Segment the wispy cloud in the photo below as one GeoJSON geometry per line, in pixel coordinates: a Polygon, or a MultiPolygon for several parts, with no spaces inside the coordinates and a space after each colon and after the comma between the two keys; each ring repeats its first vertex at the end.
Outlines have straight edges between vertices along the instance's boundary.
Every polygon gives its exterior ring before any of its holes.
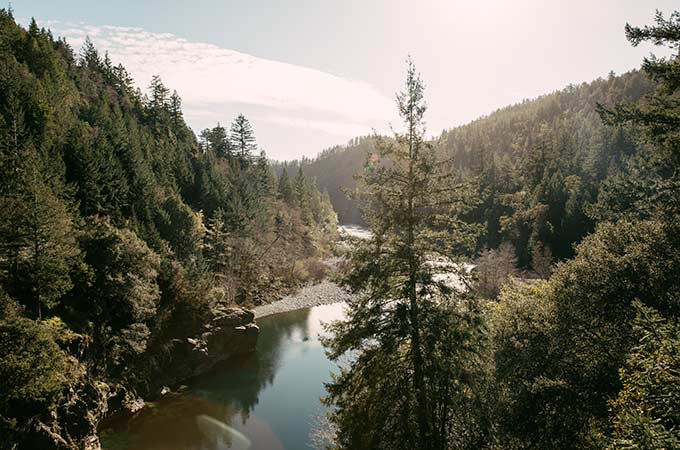
{"type": "Polygon", "coordinates": [[[266,115],[256,117],[263,122],[297,128],[307,129],[311,128],[320,130],[330,134],[355,136],[353,135],[364,135],[372,133],[372,129],[369,125],[355,122],[307,119],[308,118],[286,116],[266,115]]]}
{"type": "Polygon", "coordinates": [[[193,42],[170,33],[153,33],[140,28],[55,21],[42,22],[56,35],[65,37],[75,49],[81,48],[87,35],[102,53],[106,50],[114,63],[121,62],[133,76],[140,87],[145,88],[154,74],[159,74],[167,86],[178,91],[183,99],[188,120],[195,126],[231,119],[223,114],[234,109],[234,105],[245,105],[266,112],[258,115],[263,122],[297,128],[311,128],[331,134],[351,136],[369,131],[373,127],[382,125],[390,118],[393,110],[393,102],[371,85],[361,81],[349,79],[315,69],[262,58],[207,43],[193,42]]]}

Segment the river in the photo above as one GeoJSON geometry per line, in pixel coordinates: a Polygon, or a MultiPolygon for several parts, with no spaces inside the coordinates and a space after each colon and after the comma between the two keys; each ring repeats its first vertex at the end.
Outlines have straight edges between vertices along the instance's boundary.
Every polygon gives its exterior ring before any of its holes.
{"type": "Polygon", "coordinates": [[[267,316],[257,320],[260,330],[256,352],[226,362],[209,373],[192,381],[182,393],[168,395],[143,410],[134,418],[101,433],[102,446],[106,450],[215,450],[230,449],[275,450],[279,449],[298,450],[309,448],[309,436],[316,417],[325,411],[319,400],[324,394],[324,382],[330,381],[330,374],[336,367],[326,356],[318,335],[323,333],[322,322],[343,318],[344,303],[335,303],[267,316]]]}

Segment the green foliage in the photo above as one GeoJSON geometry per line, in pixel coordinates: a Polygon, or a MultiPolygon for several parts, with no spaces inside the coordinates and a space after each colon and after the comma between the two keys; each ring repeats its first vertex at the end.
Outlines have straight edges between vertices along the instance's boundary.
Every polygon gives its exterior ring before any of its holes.
{"type": "Polygon", "coordinates": [[[227,136],[225,128],[221,126],[219,121],[214,129],[206,129],[202,131],[200,136],[202,143],[202,147],[204,151],[211,150],[220,157],[224,158],[228,158],[232,156],[232,148],[227,136]]]}
{"type": "Polygon", "coordinates": [[[323,151],[313,159],[304,159],[275,165],[276,172],[282,177],[284,171],[292,173],[298,166],[302,167],[305,173],[309,179],[316,179],[319,190],[327,192],[333,208],[337,212],[340,223],[349,224],[365,224],[358,207],[357,201],[345,194],[347,190],[352,191],[355,186],[355,175],[363,172],[363,168],[367,155],[375,149],[374,142],[375,140],[373,136],[352,139],[346,146],[337,146],[323,151]]]}
{"type": "Polygon", "coordinates": [[[653,309],[636,302],[635,307],[637,315],[633,323],[633,331],[640,341],[633,349],[620,373],[622,388],[615,400],[611,401],[613,436],[611,440],[611,448],[629,448],[662,449],[678,448],[680,443],[680,357],[677,352],[680,347],[680,328],[675,320],[670,322],[653,309]]]}
{"type": "Polygon", "coordinates": [[[201,253],[201,243],[205,233],[205,229],[201,212],[196,212],[183,202],[179,196],[170,196],[163,202],[159,221],[159,232],[162,238],[168,242],[179,259],[184,261],[198,257],[201,253]]]}
{"type": "MultiPolygon", "coordinates": [[[[677,115],[678,104],[673,95],[679,85],[672,75],[678,59],[675,55],[671,60],[647,62],[642,67],[651,78],[659,83],[653,96],[638,102],[598,109],[607,123],[627,127],[627,133],[643,138],[623,160],[620,170],[612,172],[600,186],[597,201],[587,212],[599,221],[593,233],[576,246],[574,258],[558,265],[547,283],[527,286],[510,286],[503,291],[491,315],[495,356],[496,388],[502,395],[501,409],[496,412],[501,441],[519,448],[580,448],[587,447],[636,448],[677,448],[677,398],[678,380],[674,379],[677,332],[676,322],[680,312],[680,249],[677,192],[677,130],[667,122],[677,115]],[[611,424],[606,426],[609,400],[611,407],[611,424]]],[[[675,12],[669,22],[657,14],[657,27],[641,29],[627,27],[627,34],[634,44],[645,38],[658,43],[678,38],[677,25],[680,18],[675,12]]],[[[573,189],[575,179],[564,178],[565,193],[573,189]]],[[[551,203],[547,201],[538,213],[545,214],[551,203]]]]}
{"type": "Polygon", "coordinates": [[[288,204],[292,204],[293,200],[293,190],[292,185],[290,181],[286,167],[284,167],[279,178],[278,187],[278,192],[284,202],[288,204]]]}
{"type": "Polygon", "coordinates": [[[590,426],[605,421],[607,414],[607,402],[621,387],[618,370],[637,341],[631,323],[635,315],[635,302],[641,302],[674,317],[678,315],[680,261],[677,256],[677,228],[668,228],[657,222],[647,221],[634,222],[622,221],[616,223],[603,223],[576,248],[576,257],[559,265],[548,281],[535,281],[529,284],[511,283],[502,289],[497,304],[491,307],[490,320],[496,378],[495,389],[502,400],[495,415],[499,425],[499,439],[519,448],[558,448],[591,446],[590,426]]]}
{"type": "MultiPolygon", "coordinates": [[[[450,159],[450,173],[453,178],[477,179],[481,203],[466,215],[466,221],[483,225],[485,229],[474,250],[494,249],[507,240],[516,248],[519,266],[532,269],[532,256],[535,248],[549,251],[558,261],[573,256],[573,246],[594,229],[595,222],[585,206],[600,197],[606,177],[620,173],[627,181],[635,176],[625,173],[626,162],[640,147],[633,130],[620,127],[608,127],[599,120],[596,104],[638,100],[655,87],[644,72],[633,71],[625,74],[578,85],[571,85],[562,90],[498,110],[469,124],[445,131],[433,143],[441,159],[450,159]]],[[[359,203],[347,198],[342,191],[355,189],[354,174],[364,172],[365,156],[375,150],[375,137],[353,139],[347,145],[326,150],[314,159],[297,162],[309,177],[317,177],[320,189],[327,189],[341,223],[363,223],[359,213],[359,203]]],[[[620,189],[630,195],[636,191],[620,189]]]]}
{"type": "Polygon", "coordinates": [[[294,204],[300,208],[304,223],[311,223],[313,219],[312,214],[312,207],[311,202],[312,196],[309,189],[306,178],[301,167],[300,167],[292,185],[293,189],[293,194],[294,204]]]}
{"type": "Polygon", "coordinates": [[[183,119],[181,98],[154,75],[146,93],[136,88],[126,69],[100,54],[88,38],[79,54],[32,21],[27,31],[18,25],[9,11],[0,10],[0,258],[0,370],[8,383],[0,383],[1,444],[19,442],[41,422],[54,439],[72,440],[74,427],[92,433],[85,422],[100,420],[85,400],[72,401],[80,394],[74,385],[61,397],[70,364],[79,383],[105,382],[130,396],[151,394],[149,381],[164,367],[175,340],[199,335],[216,308],[235,302],[248,305],[271,301],[299,284],[319,278],[325,269],[318,259],[326,256],[338,222],[327,198],[307,182],[308,207],[301,209],[288,196],[285,203],[277,198],[275,177],[265,153],[256,156],[255,136],[248,121],[241,114],[234,122],[229,133],[220,125],[202,132],[199,141],[183,119]],[[297,267],[302,267],[305,277],[290,277],[297,267]],[[51,320],[31,322],[48,312],[51,320]],[[72,417],[71,409],[77,407],[79,417],[72,417]],[[9,432],[22,434],[6,440],[9,432]]]}
{"type": "Polygon", "coordinates": [[[354,356],[327,387],[329,395],[324,402],[335,407],[330,417],[337,429],[339,448],[395,449],[400,448],[447,448],[451,445],[474,445],[480,437],[473,418],[478,412],[467,407],[479,404],[474,388],[474,338],[478,331],[474,302],[469,302],[436,274],[455,270],[458,266],[453,258],[460,249],[474,244],[474,228],[463,223],[459,218],[468,205],[474,205],[470,187],[453,183],[432,148],[424,142],[423,115],[425,111],[422,82],[409,61],[406,90],[398,95],[399,111],[407,130],[392,140],[377,139],[378,156],[384,162],[378,167],[364,172],[358,194],[365,203],[365,218],[371,229],[372,239],[357,243],[351,254],[352,266],[344,282],[359,296],[348,304],[347,320],[331,325],[332,336],[325,341],[331,358],[336,360],[348,352],[354,356]]]}
{"type": "Polygon", "coordinates": [[[24,318],[0,321],[0,377],[4,380],[0,384],[0,432],[6,438],[23,426],[26,420],[35,415],[40,414],[59,400],[61,394],[69,379],[69,362],[66,355],[55,342],[49,329],[41,323],[24,318]]]}
{"type": "Polygon", "coordinates": [[[579,447],[573,437],[579,430],[579,413],[575,397],[569,395],[569,387],[561,377],[560,365],[555,363],[563,356],[555,341],[558,317],[550,285],[543,280],[527,284],[516,280],[504,286],[496,303],[488,305],[489,330],[495,377],[493,391],[497,400],[494,413],[497,424],[496,440],[509,448],[560,448],[579,447]]]}
{"type": "Polygon", "coordinates": [[[108,220],[95,218],[88,223],[81,238],[81,246],[85,254],[85,261],[92,275],[90,279],[76,287],[75,298],[80,301],[76,308],[85,313],[93,328],[92,332],[95,342],[93,357],[102,364],[98,369],[114,375],[121,375],[117,370],[144,351],[149,337],[149,322],[156,314],[160,296],[157,278],[161,259],[141,240],[131,231],[114,227],[108,220]]]}
{"type": "Polygon", "coordinates": [[[36,152],[31,148],[26,149],[14,148],[20,157],[13,174],[2,180],[2,190],[5,194],[0,196],[0,207],[4,212],[0,220],[0,269],[9,291],[23,303],[31,308],[36,317],[40,317],[43,308],[51,309],[58,305],[60,299],[72,286],[69,272],[76,263],[79,251],[76,245],[72,220],[66,205],[43,180],[45,173],[42,162],[36,152]]]}

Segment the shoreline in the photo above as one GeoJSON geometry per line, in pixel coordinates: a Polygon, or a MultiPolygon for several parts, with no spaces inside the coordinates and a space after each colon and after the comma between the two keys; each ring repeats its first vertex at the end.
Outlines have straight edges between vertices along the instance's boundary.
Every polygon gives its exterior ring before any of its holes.
{"type": "Polygon", "coordinates": [[[255,320],[272,315],[316,306],[348,301],[353,296],[349,292],[329,280],[326,279],[317,284],[306,286],[295,293],[269,304],[261,305],[251,309],[255,315],[255,320]]]}

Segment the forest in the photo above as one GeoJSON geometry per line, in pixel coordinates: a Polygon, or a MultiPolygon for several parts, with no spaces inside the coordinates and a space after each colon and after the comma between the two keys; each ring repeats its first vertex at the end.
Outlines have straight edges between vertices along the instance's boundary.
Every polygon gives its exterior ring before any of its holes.
{"type": "MultiPolygon", "coordinates": [[[[451,173],[458,177],[477,178],[482,204],[468,215],[468,220],[485,226],[475,249],[496,248],[503,242],[511,242],[522,267],[531,267],[532,252],[548,250],[552,256],[561,259],[573,256],[573,245],[594,230],[595,223],[584,210],[586,204],[595,202],[608,176],[621,172],[625,161],[635,150],[633,131],[622,127],[608,127],[599,119],[597,104],[611,105],[623,102],[635,102],[653,91],[654,85],[644,72],[635,70],[618,76],[612,73],[608,78],[571,86],[559,91],[501,109],[465,125],[445,131],[431,142],[443,157],[451,160],[451,173]]],[[[301,165],[309,176],[316,179],[320,188],[328,191],[341,223],[364,223],[357,201],[348,196],[356,185],[355,174],[362,172],[366,156],[375,150],[373,135],[352,139],[347,145],[327,149],[315,157],[285,163],[291,171],[301,165]]]]}
{"type": "MultiPolygon", "coordinates": [[[[655,26],[625,26],[626,36],[633,46],[646,41],[675,50],[671,58],[646,57],[641,70],[567,89],[496,112],[431,141],[426,136],[424,83],[410,60],[404,89],[396,98],[403,125],[392,137],[375,136],[350,142],[346,157],[341,148],[329,150],[301,167],[341,166],[337,159],[345,157],[349,166],[365,153],[351,196],[373,236],[357,243],[343,281],[360,299],[349,304],[346,319],[332,323],[325,342],[334,361],[355,354],[327,384],[326,405],[333,406],[322,442],[330,449],[568,449],[572,448],[663,449],[680,448],[680,310],[680,244],[679,77],[680,12],[667,18],[657,12],[655,26]],[[450,284],[444,275],[456,272],[459,283],[450,284]],[[464,264],[472,259],[475,265],[470,272],[464,264]]],[[[329,186],[343,176],[332,175],[329,186]]]]}
{"type": "Polygon", "coordinates": [[[646,41],[675,51],[670,58],[645,57],[641,69],[577,85],[501,109],[432,139],[426,132],[426,85],[409,57],[403,91],[397,94],[397,110],[403,121],[392,136],[363,136],[300,161],[272,162],[257,142],[254,128],[244,114],[195,134],[184,120],[181,97],[155,76],[145,92],[136,87],[130,74],[87,40],[80,50],[31,21],[27,29],[18,24],[11,9],[1,9],[0,24],[0,447],[11,449],[99,449],[98,424],[119,411],[136,411],[163,391],[238,352],[253,349],[258,330],[251,309],[329,277],[328,256],[343,260],[332,280],[351,292],[344,319],[327,324],[323,342],[328,358],[338,364],[321,400],[327,411],[316,432],[315,446],[327,449],[680,449],[680,11],[666,17],[657,12],[654,26],[625,25],[625,36],[633,47],[646,41]],[[339,247],[338,224],[360,223],[372,232],[369,239],[346,238],[339,247]],[[212,354],[216,339],[222,354],[212,354]]]}
{"type": "Polygon", "coordinates": [[[0,342],[0,438],[2,448],[88,448],[102,414],[158,392],[152,380],[168,376],[172,342],[195,334],[226,305],[252,306],[270,301],[324,273],[321,258],[327,254],[338,223],[331,205],[301,171],[278,180],[264,152],[259,152],[252,127],[246,118],[238,115],[228,130],[218,124],[196,137],[182,117],[181,98],[155,76],[146,93],[136,89],[124,66],[114,64],[89,42],[77,51],[32,21],[27,30],[17,24],[10,9],[0,11],[0,342]]]}

